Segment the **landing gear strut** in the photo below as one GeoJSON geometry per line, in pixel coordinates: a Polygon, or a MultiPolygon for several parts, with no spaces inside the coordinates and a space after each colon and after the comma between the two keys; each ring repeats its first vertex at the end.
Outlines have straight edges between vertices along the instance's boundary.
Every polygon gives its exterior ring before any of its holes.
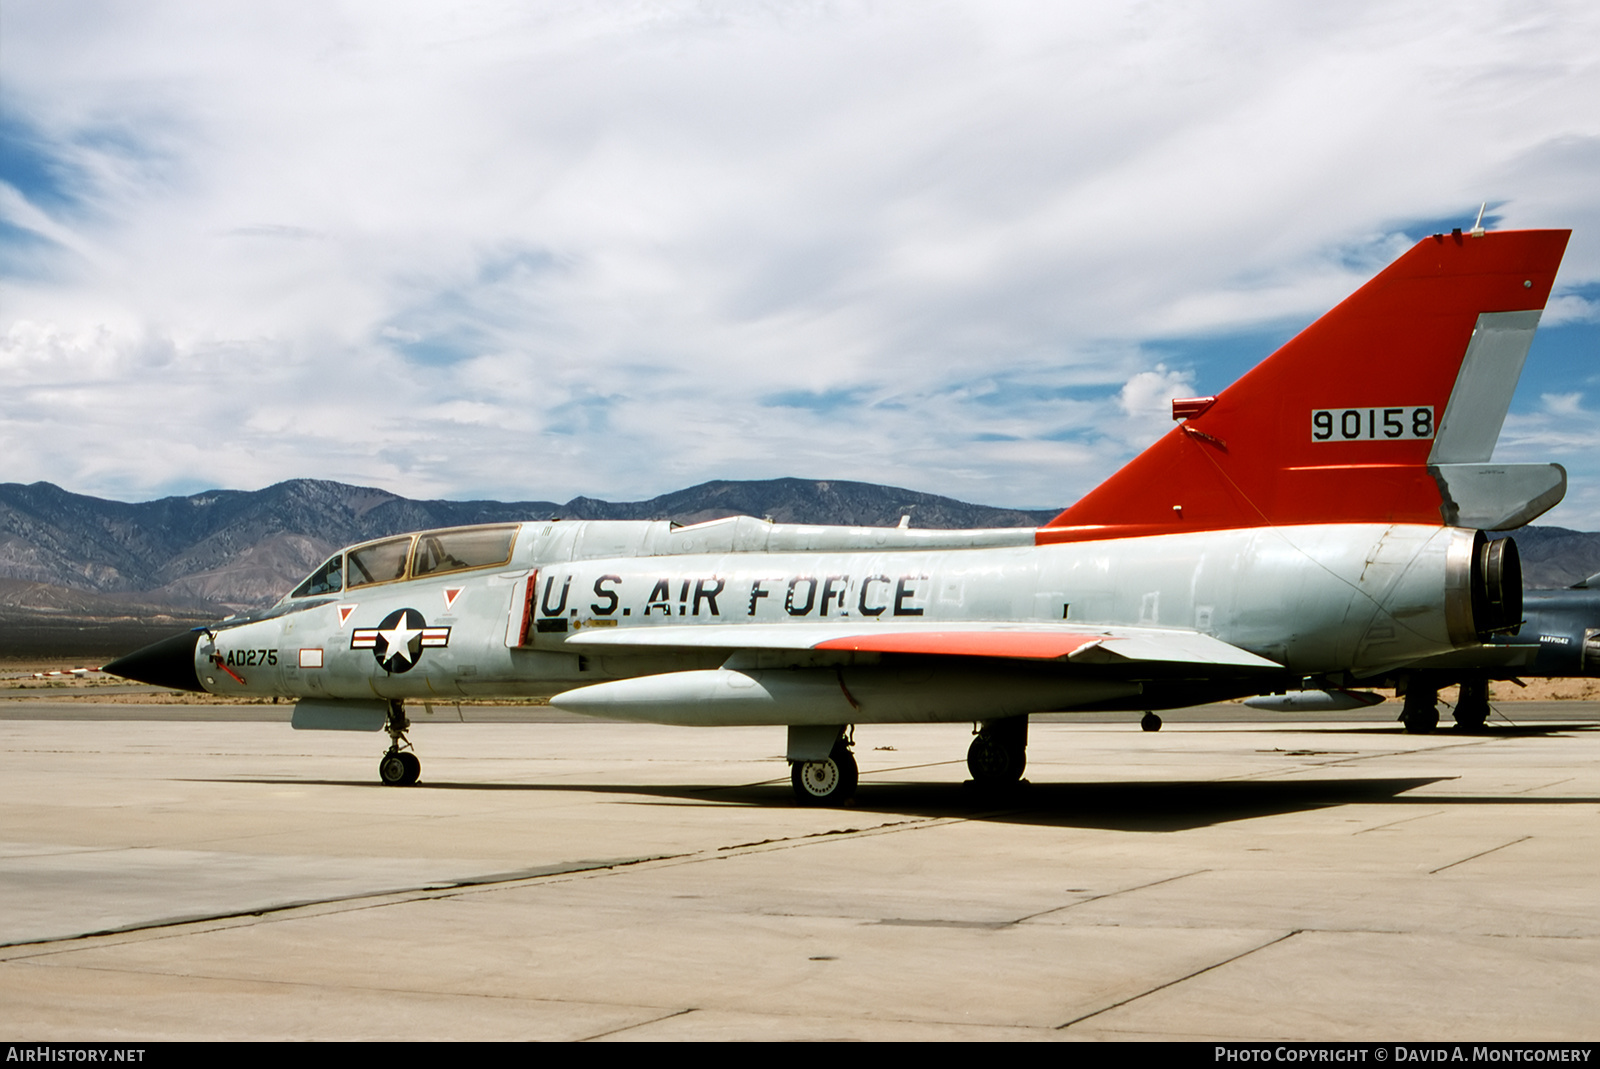
{"type": "Polygon", "coordinates": [[[390,700],[385,729],[390,738],[390,747],[380,761],[379,772],[381,781],[388,786],[408,786],[416,783],[420,775],[420,759],[411,751],[409,741],[405,735],[411,724],[405,714],[403,703],[397,700],[390,700]]]}
{"type": "Polygon", "coordinates": [[[792,762],[791,780],[796,799],[803,805],[833,806],[844,804],[855,794],[858,781],[858,766],[845,736],[841,734],[834,743],[828,757],[822,760],[796,760],[792,762]]]}
{"type": "Polygon", "coordinates": [[[1453,713],[1458,730],[1468,732],[1481,731],[1484,727],[1490,712],[1488,698],[1488,679],[1479,680],[1463,681],[1460,685],[1459,697],[1453,713]]]}
{"type": "Polygon", "coordinates": [[[1439,717],[1437,708],[1438,694],[1437,688],[1425,685],[1408,687],[1400,719],[1407,733],[1424,734],[1433,732],[1438,727],[1439,717]]]}
{"type": "Polygon", "coordinates": [[[1028,718],[1026,715],[980,722],[966,760],[974,783],[980,787],[997,788],[1011,786],[1020,780],[1026,764],[1028,718]]]}

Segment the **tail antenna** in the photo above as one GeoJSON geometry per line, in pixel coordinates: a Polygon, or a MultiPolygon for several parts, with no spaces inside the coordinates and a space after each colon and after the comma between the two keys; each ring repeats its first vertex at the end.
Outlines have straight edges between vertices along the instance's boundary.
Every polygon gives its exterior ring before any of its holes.
{"type": "Polygon", "coordinates": [[[1474,225],[1468,233],[1473,237],[1483,237],[1485,234],[1485,230],[1481,223],[1487,206],[1487,202],[1483,202],[1474,225]]]}

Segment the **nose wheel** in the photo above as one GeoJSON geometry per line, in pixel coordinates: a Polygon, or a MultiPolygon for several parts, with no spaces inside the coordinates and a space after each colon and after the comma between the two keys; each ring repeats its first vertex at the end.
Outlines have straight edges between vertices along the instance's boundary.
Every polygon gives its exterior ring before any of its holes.
{"type": "Polygon", "coordinates": [[[389,786],[413,786],[420,778],[420,760],[410,748],[410,743],[405,734],[411,725],[405,714],[403,703],[397,700],[390,700],[385,729],[391,740],[389,749],[380,760],[379,773],[381,782],[389,786]]]}
{"type": "Polygon", "coordinates": [[[408,786],[416,783],[420,775],[420,761],[414,753],[407,751],[390,751],[380,761],[379,770],[380,778],[385,785],[394,786],[408,786]]]}

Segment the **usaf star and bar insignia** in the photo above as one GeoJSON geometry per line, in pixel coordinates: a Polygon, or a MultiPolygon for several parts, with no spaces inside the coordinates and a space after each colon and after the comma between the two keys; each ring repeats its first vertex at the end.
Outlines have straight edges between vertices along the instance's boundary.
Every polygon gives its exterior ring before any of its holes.
{"type": "Polygon", "coordinates": [[[391,674],[406,672],[415,666],[425,648],[447,648],[451,629],[447,626],[428,626],[420,611],[409,608],[403,608],[390,613],[377,628],[355,628],[352,632],[351,649],[372,649],[379,666],[391,674]]]}

